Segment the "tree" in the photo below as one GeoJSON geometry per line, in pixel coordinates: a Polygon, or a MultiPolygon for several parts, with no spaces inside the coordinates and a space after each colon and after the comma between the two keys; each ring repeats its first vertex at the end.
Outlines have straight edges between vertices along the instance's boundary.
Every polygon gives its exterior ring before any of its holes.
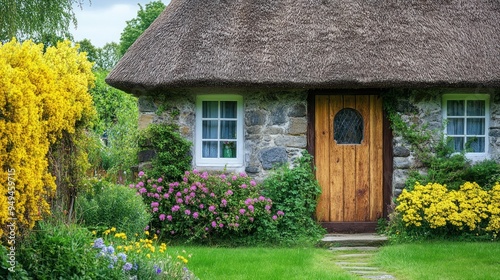
{"type": "Polygon", "coordinates": [[[57,42],[63,39],[72,39],[69,29],[70,24],[77,25],[76,18],[73,12],[73,4],[76,3],[81,6],[85,0],[0,0],[0,41],[5,42],[15,37],[20,41],[31,39],[35,42],[43,42],[46,46],[49,45],[55,46],[57,42]]]}
{"type": "Polygon", "coordinates": [[[153,22],[162,12],[166,6],[160,1],[154,1],[146,4],[145,9],[139,4],[140,9],[137,14],[137,17],[127,22],[127,24],[122,33],[120,39],[120,53],[122,57],[128,49],[135,41],[153,22]]]}

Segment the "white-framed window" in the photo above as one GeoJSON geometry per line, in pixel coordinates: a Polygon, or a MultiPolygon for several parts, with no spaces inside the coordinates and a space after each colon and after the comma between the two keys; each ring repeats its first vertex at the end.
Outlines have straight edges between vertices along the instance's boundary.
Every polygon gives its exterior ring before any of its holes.
{"type": "Polygon", "coordinates": [[[197,166],[216,167],[241,167],[243,164],[243,101],[243,97],[239,95],[234,95],[227,94],[223,95],[201,95],[197,96],[196,107],[196,136],[195,147],[196,153],[195,157],[197,166]]]}
{"type": "Polygon", "coordinates": [[[485,94],[445,94],[443,97],[443,117],[445,121],[445,134],[449,140],[452,148],[457,152],[466,151],[466,157],[474,161],[483,160],[488,158],[488,153],[489,139],[488,141],[490,116],[489,103],[489,95],[485,94]]]}

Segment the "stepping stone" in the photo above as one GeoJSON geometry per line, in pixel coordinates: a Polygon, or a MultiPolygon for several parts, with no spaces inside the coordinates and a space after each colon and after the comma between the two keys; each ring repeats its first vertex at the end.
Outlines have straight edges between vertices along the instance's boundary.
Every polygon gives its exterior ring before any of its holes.
{"type": "Polygon", "coordinates": [[[373,254],[369,253],[354,253],[352,254],[345,254],[339,255],[336,257],[343,258],[368,258],[373,256],[373,254]]]}
{"type": "Polygon", "coordinates": [[[397,279],[393,276],[388,274],[385,274],[381,275],[366,276],[362,276],[362,278],[369,279],[397,279]]]}
{"type": "Polygon", "coordinates": [[[378,250],[378,247],[368,246],[364,246],[360,247],[331,247],[330,250],[333,251],[374,251],[378,250]]]}

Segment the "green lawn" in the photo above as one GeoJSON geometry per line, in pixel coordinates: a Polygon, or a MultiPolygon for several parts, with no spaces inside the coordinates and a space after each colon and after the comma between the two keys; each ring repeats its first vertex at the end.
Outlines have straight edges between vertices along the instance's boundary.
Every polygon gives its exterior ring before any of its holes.
{"type": "Polygon", "coordinates": [[[500,243],[460,242],[451,242],[436,241],[432,242],[404,244],[385,246],[379,251],[373,260],[384,269],[394,275],[399,279],[416,279],[420,280],[431,279],[447,280],[448,279],[500,279],[500,243]]]}
{"type": "MultiPolygon", "coordinates": [[[[358,279],[339,268],[334,263],[333,254],[326,249],[312,248],[223,248],[201,247],[188,247],[184,249],[192,256],[187,266],[202,280],[242,280],[246,279],[257,280],[261,279],[265,280],[282,279],[290,280],[301,279],[305,280],[324,279],[328,280],[333,279],[358,279]]],[[[176,250],[174,246],[168,250],[176,250]]]]}

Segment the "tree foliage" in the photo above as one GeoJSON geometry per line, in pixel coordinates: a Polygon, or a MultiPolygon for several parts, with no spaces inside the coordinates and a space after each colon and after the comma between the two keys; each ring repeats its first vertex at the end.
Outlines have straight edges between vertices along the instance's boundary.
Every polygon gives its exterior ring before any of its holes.
{"type": "Polygon", "coordinates": [[[0,41],[5,42],[15,37],[19,40],[31,39],[36,42],[42,42],[49,45],[55,46],[57,42],[63,39],[71,39],[72,37],[69,31],[70,24],[77,25],[76,18],[73,9],[73,4],[77,3],[81,6],[84,0],[52,0],[48,1],[44,0],[1,0],[0,5],[0,41]]]}
{"type": "Polygon", "coordinates": [[[137,14],[137,17],[127,21],[127,24],[122,33],[120,39],[120,53],[122,57],[128,49],[136,40],[153,22],[161,13],[166,7],[161,1],[153,1],[149,3],[144,8],[139,4],[140,9],[137,14]]]}
{"type": "MultiPolygon", "coordinates": [[[[16,218],[16,228],[29,229],[45,214],[50,213],[49,199],[56,193],[55,177],[49,172],[49,162],[47,157],[50,147],[65,135],[73,135],[88,124],[95,114],[92,105],[92,99],[88,91],[94,82],[94,76],[91,71],[91,63],[68,41],[58,43],[56,47],[48,47],[45,52],[43,44],[35,44],[30,40],[20,43],[14,40],[0,46],[0,186],[7,186],[10,176],[15,180],[11,193],[4,192],[0,197],[0,234],[5,233],[7,222],[11,218],[16,218]],[[14,175],[9,176],[9,170],[15,170],[14,175]],[[8,201],[12,207],[8,210],[8,201]]],[[[74,163],[85,159],[74,158],[74,163]]]]}

